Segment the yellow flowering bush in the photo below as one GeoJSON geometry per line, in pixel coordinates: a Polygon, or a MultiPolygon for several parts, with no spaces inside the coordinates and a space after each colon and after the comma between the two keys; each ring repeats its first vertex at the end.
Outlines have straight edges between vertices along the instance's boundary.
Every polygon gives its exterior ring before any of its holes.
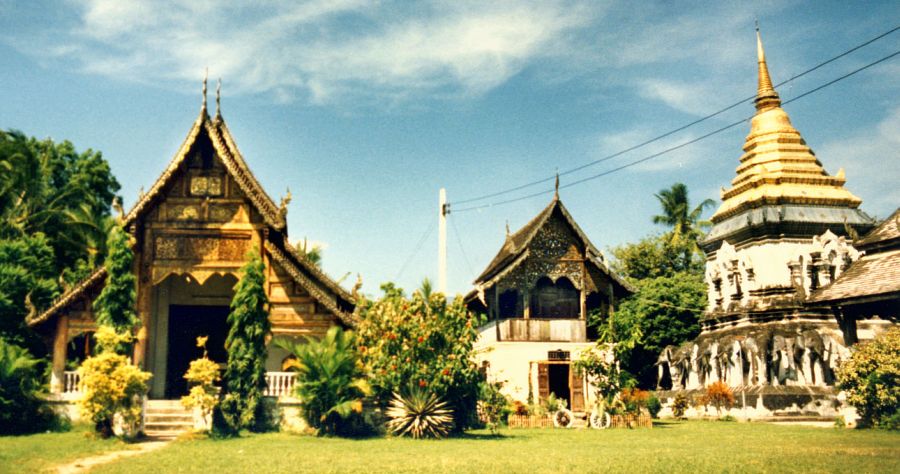
{"type": "Polygon", "coordinates": [[[204,354],[202,358],[192,361],[184,377],[192,385],[189,394],[181,398],[182,405],[191,409],[199,409],[206,427],[211,426],[211,415],[218,402],[218,389],[214,383],[221,381],[219,365],[208,358],[205,346],[208,337],[198,337],[197,346],[204,348],[204,354]]]}
{"type": "Polygon", "coordinates": [[[113,420],[116,415],[120,416],[126,429],[126,434],[133,435],[136,427],[140,421],[142,407],[141,398],[148,390],[147,382],[151,377],[150,372],[144,372],[130,363],[127,357],[111,352],[105,352],[85,360],[79,370],[84,392],[79,404],[82,415],[94,422],[97,432],[103,437],[113,436],[113,420]]]}
{"type": "Polygon", "coordinates": [[[838,387],[847,392],[847,401],[858,410],[864,424],[882,427],[897,427],[900,416],[900,326],[894,326],[890,330],[871,341],[854,346],[852,357],[841,364],[836,372],[838,380],[838,387]]]}

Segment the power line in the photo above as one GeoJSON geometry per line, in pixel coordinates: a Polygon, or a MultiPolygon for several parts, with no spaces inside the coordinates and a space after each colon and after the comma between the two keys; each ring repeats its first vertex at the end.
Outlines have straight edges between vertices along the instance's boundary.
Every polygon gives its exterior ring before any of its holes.
{"type": "MultiPolygon", "coordinates": [[[[630,162],[609,170],[560,186],[561,190],[611,174],[650,160],[718,134],[750,120],[754,116],[749,116],[708,133],[698,137],[630,162]]],[[[843,80],[876,65],[900,55],[900,50],[854,70],[828,82],[816,87],[782,103],[784,105],[791,103],[843,80]]],[[[456,213],[477,210],[515,202],[554,192],[553,188],[518,197],[497,202],[457,209],[452,210],[456,213]]]]}
{"type": "Polygon", "coordinates": [[[475,272],[472,266],[463,246],[461,238],[453,219],[449,219],[451,224],[452,229],[458,244],[461,253],[471,275],[475,276],[475,272]]]}
{"type": "MultiPolygon", "coordinates": [[[[712,118],[754,99],[755,95],[740,100],[717,111],[686,124],[635,145],[598,159],[559,173],[558,176],[564,176],[612,159],[670,136],[712,118]]],[[[899,30],[900,25],[888,31],[862,43],[785,80],[773,86],[778,87],[797,79],[823,67],[864,47],[899,30]]],[[[482,195],[467,199],[456,201],[452,204],[465,204],[503,195],[554,180],[556,176],[552,176],[503,190],[482,195]]],[[[546,193],[546,190],[526,196],[521,199],[538,196],[546,193]]],[[[502,201],[501,204],[513,201],[502,201]]]]}
{"type": "Polygon", "coordinates": [[[429,236],[434,229],[435,225],[435,221],[430,219],[430,224],[420,238],[417,243],[413,251],[407,258],[395,277],[393,281],[398,281],[411,262],[421,249],[422,246],[429,236]]]}

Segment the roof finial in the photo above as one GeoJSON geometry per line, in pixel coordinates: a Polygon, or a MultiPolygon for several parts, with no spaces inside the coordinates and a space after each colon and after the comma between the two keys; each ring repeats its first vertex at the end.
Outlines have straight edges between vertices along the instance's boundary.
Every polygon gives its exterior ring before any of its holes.
{"type": "Polygon", "coordinates": [[[202,84],[202,106],[201,111],[205,112],[207,108],[207,90],[208,70],[208,66],[205,70],[204,76],[202,84]]]}
{"type": "Polygon", "coordinates": [[[757,110],[781,106],[780,99],[772,84],[768,69],[758,23],[757,20],[756,27],[758,62],[758,94],[755,100],[757,110]]]}
{"type": "Polygon", "coordinates": [[[557,168],[555,179],[555,188],[554,199],[558,200],[559,198],[559,173],[557,168]]]}
{"type": "Polygon", "coordinates": [[[219,78],[217,82],[216,95],[216,117],[219,118],[221,117],[220,108],[220,103],[221,81],[222,83],[221,78],[219,78]]]}
{"type": "Polygon", "coordinates": [[[510,235],[510,231],[509,222],[510,221],[506,220],[506,236],[509,237],[510,235]]]}

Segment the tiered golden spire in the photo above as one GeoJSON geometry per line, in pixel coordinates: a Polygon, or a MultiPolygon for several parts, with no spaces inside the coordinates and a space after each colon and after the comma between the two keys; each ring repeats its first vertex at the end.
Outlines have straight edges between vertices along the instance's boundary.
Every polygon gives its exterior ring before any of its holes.
{"type": "Polygon", "coordinates": [[[861,204],[861,200],[842,187],[845,181],[843,169],[839,170],[836,177],[828,175],[800,134],[792,125],[788,116],[782,108],[780,99],[772,84],[758,27],[757,30],[758,76],[758,93],[755,101],[757,112],[751,120],[751,129],[743,147],[744,152],[730,189],[721,191],[722,204],[711,219],[715,224],[745,210],[768,204],[774,205],[781,204],[835,206],[855,208],[861,204]]]}

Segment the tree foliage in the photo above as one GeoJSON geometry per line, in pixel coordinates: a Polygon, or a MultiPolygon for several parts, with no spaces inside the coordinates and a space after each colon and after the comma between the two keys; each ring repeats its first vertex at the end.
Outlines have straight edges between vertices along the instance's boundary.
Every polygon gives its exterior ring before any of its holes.
{"type": "Polygon", "coordinates": [[[870,341],[858,344],[854,347],[852,356],[837,368],[838,388],[847,392],[847,401],[856,408],[862,419],[862,424],[897,428],[900,415],[900,326],[895,325],[885,333],[870,341]]]}
{"type": "Polygon", "coordinates": [[[427,280],[422,288],[415,291],[408,299],[402,290],[389,283],[382,286],[384,296],[377,300],[360,299],[356,309],[358,344],[364,367],[370,378],[376,400],[384,408],[396,393],[406,393],[409,383],[418,386],[448,402],[453,412],[456,430],[461,430],[477,423],[476,409],[479,387],[483,377],[472,358],[474,343],[478,336],[477,328],[481,322],[479,317],[468,312],[461,296],[449,303],[443,294],[432,292],[427,280]]]}
{"type": "Polygon", "coordinates": [[[304,416],[308,424],[323,434],[356,435],[356,427],[360,424],[364,398],[371,394],[370,386],[364,376],[355,346],[355,334],[351,331],[344,331],[340,327],[332,326],[321,340],[307,337],[306,343],[295,344],[285,340],[276,341],[277,345],[287,350],[296,357],[288,365],[298,373],[295,382],[295,392],[302,403],[304,416]]]}
{"type": "Polygon", "coordinates": [[[52,410],[40,396],[41,381],[40,361],[32,357],[25,349],[10,343],[0,337],[0,435],[15,435],[42,431],[52,426],[55,416],[52,410]]]}
{"type": "Polygon", "coordinates": [[[663,213],[652,217],[652,221],[656,224],[663,224],[672,228],[671,234],[672,240],[684,240],[695,243],[702,235],[702,228],[711,225],[708,221],[702,220],[701,216],[705,208],[713,206],[715,202],[707,198],[697,206],[691,209],[687,186],[682,183],[674,183],[670,188],[662,190],[654,195],[660,203],[663,213]]]}
{"type": "MultiPolygon", "coordinates": [[[[134,257],[130,245],[128,235],[121,226],[117,225],[112,228],[109,238],[109,255],[106,261],[107,278],[102,291],[94,303],[97,325],[102,326],[109,326],[119,333],[126,333],[131,334],[139,324],[139,320],[136,314],[136,278],[132,265],[134,257]]],[[[122,344],[115,350],[121,354],[128,354],[131,350],[131,342],[122,344]]]]}
{"type": "Polygon", "coordinates": [[[0,240],[0,336],[15,344],[26,347],[36,354],[42,354],[44,350],[42,342],[29,332],[25,324],[25,317],[29,311],[48,306],[59,293],[53,251],[46,237],[42,233],[8,240],[0,240]]]}
{"type": "Polygon", "coordinates": [[[26,137],[20,131],[0,131],[0,335],[27,347],[40,356],[44,351],[25,327],[23,320],[29,312],[45,308],[59,291],[59,281],[65,286],[84,276],[103,262],[111,204],[119,187],[102,155],[91,150],[79,153],[70,142],[54,143],[51,139],[41,140],[26,137]],[[31,307],[25,303],[30,292],[31,307]]]}
{"type": "Polygon", "coordinates": [[[644,279],[636,283],[636,293],[623,301],[614,317],[618,320],[620,324],[627,327],[636,326],[640,328],[641,338],[627,354],[619,354],[623,367],[635,376],[643,387],[654,387],[655,379],[654,363],[662,349],[669,345],[679,345],[696,337],[700,331],[700,316],[706,304],[706,286],[701,277],[691,273],[678,273],[671,276],[644,279]]]}
{"type": "Polygon", "coordinates": [[[241,268],[242,277],[236,286],[228,317],[229,331],[225,345],[228,357],[224,379],[224,397],[220,405],[221,418],[214,416],[214,431],[223,436],[236,435],[239,430],[263,431],[267,429],[268,420],[263,394],[266,388],[265,363],[267,358],[266,339],[271,330],[271,324],[268,318],[268,301],[265,290],[264,264],[258,253],[254,251],[248,255],[248,262],[241,268]]]}
{"type": "Polygon", "coordinates": [[[671,233],[646,237],[635,243],[625,244],[611,249],[614,260],[612,264],[614,271],[633,282],[650,278],[666,277],[682,273],[689,273],[702,275],[704,267],[704,258],[694,242],[681,239],[672,240],[671,233]]]}

